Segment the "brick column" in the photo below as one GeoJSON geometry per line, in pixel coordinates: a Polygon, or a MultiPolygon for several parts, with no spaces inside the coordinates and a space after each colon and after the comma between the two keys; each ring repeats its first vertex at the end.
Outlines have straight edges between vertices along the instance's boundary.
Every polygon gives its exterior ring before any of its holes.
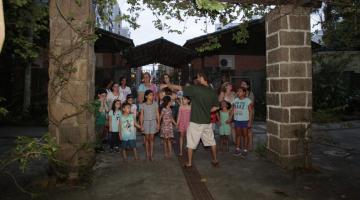
{"type": "Polygon", "coordinates": [[[302,7],[293,7],[293,5],[287,5],[278,7],[270,12],[266,17],[266,50],[267,62],[266,66],[267,74],[267,91],[266,95],[267,101],[267,158],[285,168],[291,169],[304,166],[305,159],[304,154],[304,139],[308,133],[307,129],[310,125],[312,113],[312,77],[311,54],[310,15],[310,9],[302,7]]]}
{"type": "Polygon", "coordinates": [[[85,145],[94,141],[94,116],[83,107],[94,100],[94,95],[95,54],[93,44],[79,42],[83,36],[94,32],[94,27],[92,23],[95,18],[91,0],[82,0],[80,4],[73,0],[63,0],[61,1],[50,1],[49,9],[50,25],[50,52],[49,75],[48,98],[49,124],[49,131],[52,136],[56,137],[56,140],[60,147],[56,158],[66,163],[60,168],[67,174],[69,179],[77,179],[81,170],[93,164],[95,156],[93,150],[85,145]],[[64,18],[68,19],[65,22],[64,18]]]}

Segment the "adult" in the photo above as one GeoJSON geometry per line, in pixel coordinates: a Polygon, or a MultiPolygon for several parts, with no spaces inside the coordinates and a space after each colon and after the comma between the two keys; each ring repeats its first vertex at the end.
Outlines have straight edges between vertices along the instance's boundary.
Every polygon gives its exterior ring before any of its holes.
{"type": "Polygon", "coordinates": [[[144,99],[144,94],[146,90],[152,90],[154,93],[154,99],[156,102],[158,98],[158,94],[157,87],[155,84],[151,83],[151,75],[147,72],[146,71],[143,75],[143,83],[140,84],[137,91],[138,94],[137,99],[139,104],[142,104],[144,99]]]}
{"type": "Polygon", "coordinates": [[[160,80],[159,95],[159,99],[161,103],[161,99],[162,100],[164,96],[170,96],[172,95],[172,91],[168,88],[166,88],[166,85],[171,84],[170,80],[170,76],[166,73],[162,75],[160,80]]]}
{"type": "Polygon", "coordinates": [[[121,103],[124,103],[126,101],[127,95],[131,94],[131,89],[126,85],[127,81],[128,80],[124,77],[121,77],[120,80],[120,84],[119,91],[121,103]]]}
{"type": "Polygon", "coordinates": [[[226,82],[221,85],[221,89],[220,93],[218,97],[219,102],[220,102],[224,100],[230,103],[232,103],[234,100],[236,96],[235,92],[233,91],[233,87],[231,83],[230,82],[226,82]]]}
{"type": "Polygon", "coordinates": [[[204,146],[211,146],[212,165],[217,167],[219,163],[217,159],[216,144],[215,140],[214,135],[210,121],[210,116],[211,112],[218,109],[218,102],[216,94],[214,90],[210,88],[207,77],[203,72],[197,72],[197,79],[198,85],[188,86],[183,87],[178,85],[166,85],[173,90],[182,90],[185,96],[189,96],[192,101],[190,118],[190,122],[189,126],[187,130],[187,137],[188,159],[184,167],[191,167],[192,165],[193,152],[197,147],[201,139],[204,146]]]}
{"type": "MultiPolygon", "coordinates": [[[[252,91],[251,90],[250,83],[248,81],[242,80],[240,84],[241,86],[242,87],[247,89],[246,96],[248,98],[251,100],[251,104],[253,107],[253,112],[251,116],[253,118],[250,120],[254,121],[255,111],[254,107],[255,103],[255,97],[252,91]]],[[[252,150],[253,148],[253,138],[252,127],[250,127],[248,128],[249,142],[249,150],[252,150]]]]}
{"type": "Polygon", "coordinates": [[[115,100],[120,100],[119,85],[118,83],[113,83],[111,89],[111,91],[107,91],[107,104],[109,108],[111,108],[114,101],[115,100]]]}
{"type": "MultiPolygon", "coordinates": [[[[230,82],[226,82],[222,84],[219,96],[218,97],[219,102],[223,101],[224,100],[232,104],[236,97],[236,93],[233,91],[233,87],[231,83],[230,82]]],[[[235,128],[233,123],[231,123],[231,134],[232,140],[235,144],[236,133],[235,132],[235,128]]]]}

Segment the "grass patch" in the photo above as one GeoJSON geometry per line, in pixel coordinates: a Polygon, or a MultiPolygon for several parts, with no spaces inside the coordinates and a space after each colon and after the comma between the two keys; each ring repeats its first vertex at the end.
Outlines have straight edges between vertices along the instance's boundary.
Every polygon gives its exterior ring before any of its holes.
{"type": "Polygon", "coordinates": [[[265,157],[266,151],[266,145],[263,141],[263,143],[257,143],[255,149],[255,153],[260,157],[265,157]]]}

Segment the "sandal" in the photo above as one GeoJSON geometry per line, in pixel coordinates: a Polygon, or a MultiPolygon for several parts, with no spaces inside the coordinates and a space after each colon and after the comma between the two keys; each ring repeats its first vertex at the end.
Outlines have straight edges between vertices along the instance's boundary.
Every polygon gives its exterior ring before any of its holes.
{"type": "Polygon", "coordinates": [[[185,163],[184,162],[183,167],[186,169],[192,168],[192,165],[187,165],[189,164],[185,163]]]}
{"type": "Polygon", "coordinates": [[[212,161],[211,163],[213,167],[219,167],[219,161],[214,162],[212,161]]]}

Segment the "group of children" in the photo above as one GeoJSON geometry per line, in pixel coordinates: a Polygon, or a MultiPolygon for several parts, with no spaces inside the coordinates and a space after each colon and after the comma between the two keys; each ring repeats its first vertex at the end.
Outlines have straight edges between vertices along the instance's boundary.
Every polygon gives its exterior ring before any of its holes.
{"type": "Polygon", "coordinates": [[[176,126],[180,131],[180,152],[182,152],[182,147],[188,125],[190,121],[190,97],[183,97],[178,114],[177,121],[174,120],[172,107],[173,99],[169,96],[164,96],[162,99],[159,112],[158,102],[154,101],[155,95],[152,90],[146,90],[144,96],[144,102],[138,106],[140,111],[138,115],[138,108],[134,102],[134,97],[130,94],[128,95],[125,102],[121,103],[121,100],[115,99],[111,104],[110,110],[106,98],[107,94],[105,90],[100,90],[97,92],[96,109],[96,129],[98,150],[103,150],[102,141],[104,138],[104,132],[107,132],[107,138],[111,153],[112,152],[119,151],[120,147],[122,150],[123,159],[127,160],[127,150],[132,150],[134,154],[134,159],[138,160],[136,145],[136,138],[137,128],[143,133],[146,156],[148,160],[153,160],[154,139],[154,135],[160,131],[160,137],[163,138],[164,150],[164,155],[166,159],[171,158],[172,148],[172,140],[174,137],[174,131],[173,127],[176,126]]]}
{"type": "MultiPolygon", "coordinates": [[[[144,102],[138,106],[135,103],[134,98],[131,94],[127,95],[126,101],[122,102],[117,99],[113,100],[110,106],[106,99],[107,92],[101,89],[97,92],[96,109],[96,132],[97,136],[98,150],[102,150],[102,140],[106,138],[110,147],[110,151],[118,151],[122,150],[123,159],[127,160],[127,150],[132,150],[134,154],[134,159],[138,160],[136,144],[136,137],[137,129],[141,131],[144,136],[144,141],[146,156],[148,160],[153,161],[154,135],[160,131],[160,136],[163,140],[165,160],[170,158],[172,153],[172,145],[174,137],[174,127],[176,127],[179,133],[179,156],[183,156],[183,148],[187,130],[190,122],[191,104],[191,99],[186,96],[181,96],[180,106],[175,118],[173,114],[174,110],[174,98],[166,94],[161,98],[160,105],[155,100],[155,93],[151,90],[146,90],[144,96],[144,102]]],[[[246,153],[249,148],[250,135],[248,130],[252,125],[252,103],[250,99],[246,97],[247,92],[246,88],[240,87],[237,92],[237,96],[233,102],[224,101],[220,102],[220,108],[216,115],[219,120],[217,124],[219,128],[220,142],[220,151],[229,151],[229,137],[235,127],[236,136],[235,140],[236,150],[234,154],[238,156],[246,153]],[[234,128],[231,126],[233,122],[234,128]],[[242,153],[239,149],[243,149],[242,153]]]]}

